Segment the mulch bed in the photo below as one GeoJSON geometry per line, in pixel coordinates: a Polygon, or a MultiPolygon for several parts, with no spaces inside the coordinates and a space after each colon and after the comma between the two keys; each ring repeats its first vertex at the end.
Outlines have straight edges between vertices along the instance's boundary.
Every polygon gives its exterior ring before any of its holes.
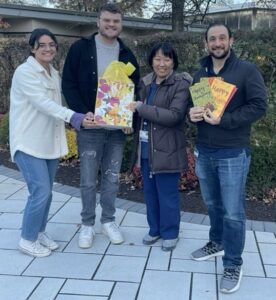
{"type": "MultiPolygon", "coordinates": [[[[276,222],[276,204],[275,202],[267,204],[262,201],[254,200],[247,200],[246,203],[246,213],[248,219],[263,221],[269,221],[276,222]]],[[[207,211],[203,203],[200,193],[201,192],[197,189],[193,191],[185,191],[180,193],[181,197],[181,209],[186,212],[190,212],[203,214],[207,214],[207,211]]],[[[55,181],[63,184],[72,186],[77,187],[79,186],[79,166],[77,162],[73,165],[67,165],[61,164],[58,170],[55,181]]],[[[143,198],[143,194],[142,190],[138,189],[133,189],[133,185],[130,183],[121,182],[118,197],[125,199],[131,200],[137,202],[144,202],[143,198]]],[[[10,161],[10,155],[8,151],[1,150],[0,153],[0,164],[13,169],[17,169],[16,165],[10,161]]]]}

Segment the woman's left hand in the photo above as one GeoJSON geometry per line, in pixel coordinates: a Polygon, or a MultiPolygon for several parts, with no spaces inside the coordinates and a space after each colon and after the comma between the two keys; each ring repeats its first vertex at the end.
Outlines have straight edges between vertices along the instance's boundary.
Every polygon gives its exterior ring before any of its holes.
{"type": "Polygon", "coordinates": [[[137,106],[137,102],[132,102],[128,104],[127,107],[127,108],[133,112],[135,112],[137,106]]]}
{"type": "Polygon", "coordinates": [[[130,103],[127,105],[127,108],[133,112],[134,112],[138,109],[136,108],[142,105],[142,102],[140,101],[134,101],[130,103]]]}

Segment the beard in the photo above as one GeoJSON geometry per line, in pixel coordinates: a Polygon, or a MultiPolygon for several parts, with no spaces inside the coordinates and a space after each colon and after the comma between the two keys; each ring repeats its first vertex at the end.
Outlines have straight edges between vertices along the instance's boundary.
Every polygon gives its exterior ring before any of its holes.
{"type": "Polygon", "coordinates": [[[230,52],[231,48],[229,47],[230,48],[226,48],[224,52],[222,54],[218,55],[217,56],[214,52],[210,52],[210,54],[213,58],[218,59],[223,59],[227,57],[230,52]]]}

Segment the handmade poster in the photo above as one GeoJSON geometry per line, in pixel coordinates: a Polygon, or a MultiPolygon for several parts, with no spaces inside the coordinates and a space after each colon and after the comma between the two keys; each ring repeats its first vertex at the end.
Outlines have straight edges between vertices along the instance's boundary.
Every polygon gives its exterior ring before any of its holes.
{"type": "Polygon", "coordinates": [[[216,117],[221,117],[225,109],[235,93],[237,89],[236,86],[223,81],[218,79],[214,79],[211,84],[211,90],[214,100],[215,105],[214,109],[213,114],[216,117]]]}
{"type": "Polygon", "coordinates": [[[201,78],[200,82],[193,85],[190,89],[192,100],[195,106],[201,106],[205,108],[205,109],[209,108],[212,112],[215,117],[221,117],[230,100],[231,100],[237,89],[236,86],[223,81],[223,79],[219,77],[207,77],[205,78],[201,78]]]}
{"type": "Polygon", "coordinates": [[[213,98],[210,87],[208,82],[207,80],[204,84],[202,83],[197,83],[190,87],[191,97],[192,95],[192,100],[194,104],[194,106],[201,106],[205,107],[210,100],[211,99],[213,98]]]}
{"type": "Polygon", "coordinates": [[[134,72],[135,68],[131,63],[125,64],[118,61],[113,61],[107,68],[100,80],[99,78],[96,102],[94,117],[95,119],[95,123],[104,127],[123,128],[132,127],[133,114],[127,107],[130,102],[134,101],[134,84],[128,77],[134,72]]]}

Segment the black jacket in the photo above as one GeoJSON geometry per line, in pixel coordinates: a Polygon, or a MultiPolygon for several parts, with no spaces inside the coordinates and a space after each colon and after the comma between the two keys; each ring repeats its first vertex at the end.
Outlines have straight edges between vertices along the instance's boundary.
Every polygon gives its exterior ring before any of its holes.
{"type": "MultiPolygon", "coordinates": [[[[149,162],[152,173],[170,173],[179,172],[185,170],[187,166],[186,139],[185,132],[185,119],[187,112],[190,94],[189,93],[189,87],[192,80],[191,76],[187,73],[179,73],[174,72],[158,86],[152,105],[148,105],[144,102],[138,109],[139,116],[136,121],[136,126],[140,129],[143,118],[149,121],[149,162]]],[[[145,102],[149,94],[151,84],[155,77],[154,73],[150,73],[141,80],[139,87],[139,98],[145,102]]],[[[135,163],[140,164],[140,158],[141,148],[139,140],[139,131],[137,130],[134,137],[135,145],[132,166],[133,167],[135,163]]]]}
{"type": "MultiPolygon", "coordinates": [[[[68,105],[70,109],[80,113],[86,113],[90,111],[94,112],[98,84],[97,63],[97,59],[95,39],[96,32],[89,38],[82,38],[71,45],[65,61],[62,78],[62,90],[68,105]]],[[[139,67],[136,58],[129,48],[124,45],[120,38],[117,38],[120,46],[119,55],[119,61],[126,63],[129,62],[134,65],[136,69],[130,77],[137,88],[139,81],[139,67]]]]}
{"type": "Polygon", "coordinates": [[[262,77],[255,65],[237,58],[232,50],[230,56],[226,61],[224,66],[217,75],[212,74],[212,60],[210,56],[204,57],[200,62],[202,67],[194,76],[194,83],[199,82],[201,77],[209,77],[216,76],[221,77],[227,82],[236,85],[238,89],[226,108],[219,125],[211,125],[203,121],[197,123],[198,129],[197,142],[211,147],[220,148],[231,148],[248,147],[250,143],[250,138],[251,124],[260,118],[264,115],[267,107],[267,97],[266,88],[262,77]]]}

